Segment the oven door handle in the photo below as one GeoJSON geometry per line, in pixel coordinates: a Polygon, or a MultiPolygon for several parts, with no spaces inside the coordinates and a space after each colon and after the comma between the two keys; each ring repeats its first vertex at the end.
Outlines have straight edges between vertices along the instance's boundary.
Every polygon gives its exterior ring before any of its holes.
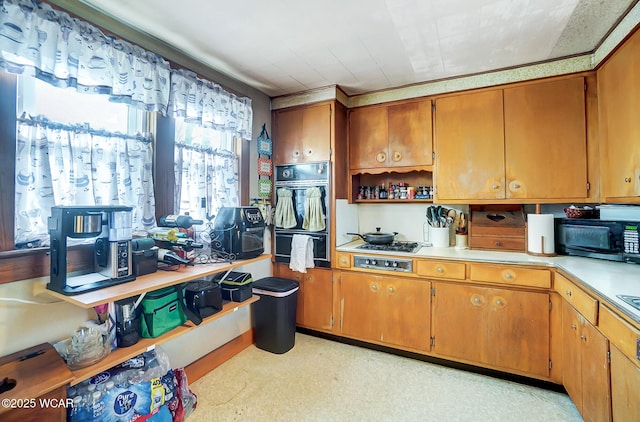
{"type": "MultiPolygon", "coordinates": [[[[276,235],[289,237],[293,237],[294,234],[282,233],[280,233],[276,232],[276,235]]],[[[311,239],[316,240],[321,240],[321,237],[309,235],[306,236],[309,236],[311,239]]]]}

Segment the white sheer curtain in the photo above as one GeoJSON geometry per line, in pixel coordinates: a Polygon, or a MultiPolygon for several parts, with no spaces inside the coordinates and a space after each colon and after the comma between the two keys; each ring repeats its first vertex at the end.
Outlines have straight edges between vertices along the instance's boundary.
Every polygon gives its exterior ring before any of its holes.
{"type": "Polygon", "coordinates": [[[214,216],[222,206],[239,206],[239,158],[233,151],[234,141],[234,134],[220,131],[185,122],[180,118],[177,124],[175,154],[175,187],[174,208],[177,212],[182,214],[186,212],[198,219],[209,220],[214,216]]]}
{"type": "Polygon", "coordinates": [[[131,136],[92,130],[85,126],[71,126],[53,123],[43,118],[23,118],[18,121],[17,155],[16,164],[16,230],[15,241],[17,246],[46,246],[48,242],[47,220],[52,205],[126,205],[135,207],[132,213],[134,230],[146,230],[155,224],[155,203],[152,172],[153,168],[153,153],[151,135],[131,136]]]}

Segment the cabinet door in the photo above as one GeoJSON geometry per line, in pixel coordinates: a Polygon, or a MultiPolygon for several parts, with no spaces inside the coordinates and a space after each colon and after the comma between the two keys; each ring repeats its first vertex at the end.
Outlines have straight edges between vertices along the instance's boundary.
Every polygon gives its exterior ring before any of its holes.
{"type": "Polygon", "coordinates": [[[568,394],[580,412],[582,412],[582,386],[580,340],[580,327],[582,320],[577,312],[565,301],[563,301],[562,310],[562,372],[563,384],[568,394]]]}
{"type": "Polygon", "coordinates": [[[607,339],[591,324],[587,321],[583,319],[581,326],[581,360],[582,364],[581,368],[582,376],[582,415],[585,420],[604,421],[611,421],[611,416],[610,370],[609,368],[608,357],[609,344],[607,339]]]}
{"type": "Polygon", "coordinates": [[[612,345],[611,348],[611,390],[613,417],[613,421],[636,421],[640,420],[640,368],[625,356],[617,347],[612,345]]]}
{"type": "Polygon", "coordinates": [[[304,289],[303,294],[303,306],[302,325],[308,328],[326,330],[332,330],[333,299],[332,270],[308,270],[307,274],[303,275],[301,285],[304,289]]]}
{"type": "Polygon", "coordinates": [[[489,301],[487,322],[489,351],[488,356],[488,363],[501,367],[515,370],[530,374],[549,376],[550,312],[549,305],[550,299],[547,293],[530,292],[502,289],[489,289],[489,301]]]}
{"type": "Polygon", "coordinates": [[[389,166],[423,166],[432,164],[432,133],[431,100],[414,102],[395,105],[388,108],[388,124],[389,166]]]}
{"type": "Polygon", "coordinates": [[[285,164],[298,162],[300,158],[300,153],[302,133],[302,111],[299,109],[285,110],[276,112],[275,117],[273,139],[273,160],[274,164],[285,164]]]}
{"type": "Polygon", "coordinates": [[[350,169],[361,169],[381,167],[385,167],[389,165],[388,154],[388,123],[387,108],[382,106],[377,106],[351,110],[349,114],[349,151],[350,169]]]}
{"type": "Polygon", "coordinates": [[[609,365],[607,360],[608,340],[590,323],[568,303],[563,300],[562,325],[563,384],[569,395],[585,420],[602,421],[611,421],[611,398],[609,378],[609,365]]]}
{"type": "Polygon", "coordinates": [[[640,146],[637,141],[640,137],[640,124],[637,119],[640,112],[640,32],[636,32],[606,63],[597,73],[601,141],[600,146],[601,179],[602,195],[606,198],[638,196],[640,192],[640,146]]]}
{"type": "Polygon", "coordinates": [[[487,332],[488,315],[486,310],[487,304],[487,293],[485,288],[444,283],[434,283],[435,289],[433,312],[433,331],[432,336],[436,339],[433,349],[438,355],[448,356],[471,361],[482,362],[486,361],[488,355],[487,332]]]}
{"type": "Polygon", "coordinates": [[[492,90],[436,99],[435,122],[435,147],[436,151],[435,174],[436,197],[440,200],[454,199],[505,199],[505,180],[503,104],[502,90],[492,90]]]}
{"type": "Polygon", "coordinates": [[[382,287],[382,277],[373,275],[342,272],[341,279],[341,298],[340,302],[341,312],[341,333],[346,336],[365,340],[382,341],[381,309],[382,287]]]}
{"type": "Polygon", "coordinates": [[[430,283],[425,281],[386,277],[384,278],[382,308],[383,342],[424,351],[430,351],[430,283]]]}
{"type": "Polygon", "coordinates": [[[505,160],[506,164],[507,198],[587,198],[587,157],[585,107],[585,84],[583,76],[508,88],[504,89],[505,160]]]}
{"type": "Polygon", "coordinates": [[[330,104],[322,104],[303,108],[302,116],[302,126],[303,128],[301,140],[302,156],[301,160],[307,162],[330,161],[331,137],[331,117],[332,113],[330,104]]]}

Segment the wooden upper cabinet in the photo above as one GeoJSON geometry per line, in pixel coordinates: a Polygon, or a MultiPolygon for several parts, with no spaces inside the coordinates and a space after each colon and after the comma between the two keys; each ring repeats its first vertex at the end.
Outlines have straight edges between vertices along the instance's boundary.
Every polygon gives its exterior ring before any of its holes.
{"type": "Polygon", "coordinates": [[[474,92],[436,99],[435,116],[436,174],[435,180],[437,201],[456,200],[480,201],[499,200],[551,200],[555,202],[588,197],[585,85],[583,76],[520,85],[503,89],[474,92]]]}
{"type": "Polygon", "coordinates": [[[435,184],[437,188],[437,199],[442,200],[472,199],[484,200],[505,199],[505,179],[503,103],[502,90],[492,90],[441,98],[436,100],[435,121],[435,143],[436,155],[435,184]]]}
{"type": "Polygon", "coordinates": [[[504,89],[505,156],[507,197],[515,199],[538,198],[536,199],[586,198],[588,194],[585,88],[585,82],[583,77],[572,78],[541,82],[504,89]]]}
{"type": "Polygon", "coordinates": [[[387,106],[376,106],[360,108],[350,111],[349,124],[350,169],[365,169],[430,166],[432,162],[432,133],[431,100],[422,100],[395,104],[387,106]]]}
{"type": "Polygon", "coordinates": [[[640,32],[636,32],[597,72],[598,87],[600,134],[601,187],[603,199],[616,198],[630,198],[635,201],[640,194],[640,123],[638,117],[640,113],[640,32]]]}
{"type": "Polygon", "coordinates": [[[331,104],[326,103],[276,111],[274,114],[273,159],[274,164],[281,164],[324,161],[329,161],[331,157],[331,104]]]}

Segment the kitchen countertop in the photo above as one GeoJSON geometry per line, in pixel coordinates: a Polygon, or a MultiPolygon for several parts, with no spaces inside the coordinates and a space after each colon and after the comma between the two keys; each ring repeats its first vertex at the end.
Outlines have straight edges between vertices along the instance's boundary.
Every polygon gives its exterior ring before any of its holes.
{"type": "Polygon", "coordinates": [[[547,267],[560,269],[581,284],[584,289],[599,297],[612,307],[640,325],[640,311],[618,298],[617,295],[640,296],[640,265],[602,260],[593,258],[564,256],[545,257],[516,252],[507,252],[449,248],[434,248],[430,246],[424,246],[415,253],[387,252],[356,249],[364,243],[361,239],[336,247],[337,251],[356,253],[366,255],[382,255],[407,258],[425,258],[470,261],[489,263],[516,264],[547,267]]]}

